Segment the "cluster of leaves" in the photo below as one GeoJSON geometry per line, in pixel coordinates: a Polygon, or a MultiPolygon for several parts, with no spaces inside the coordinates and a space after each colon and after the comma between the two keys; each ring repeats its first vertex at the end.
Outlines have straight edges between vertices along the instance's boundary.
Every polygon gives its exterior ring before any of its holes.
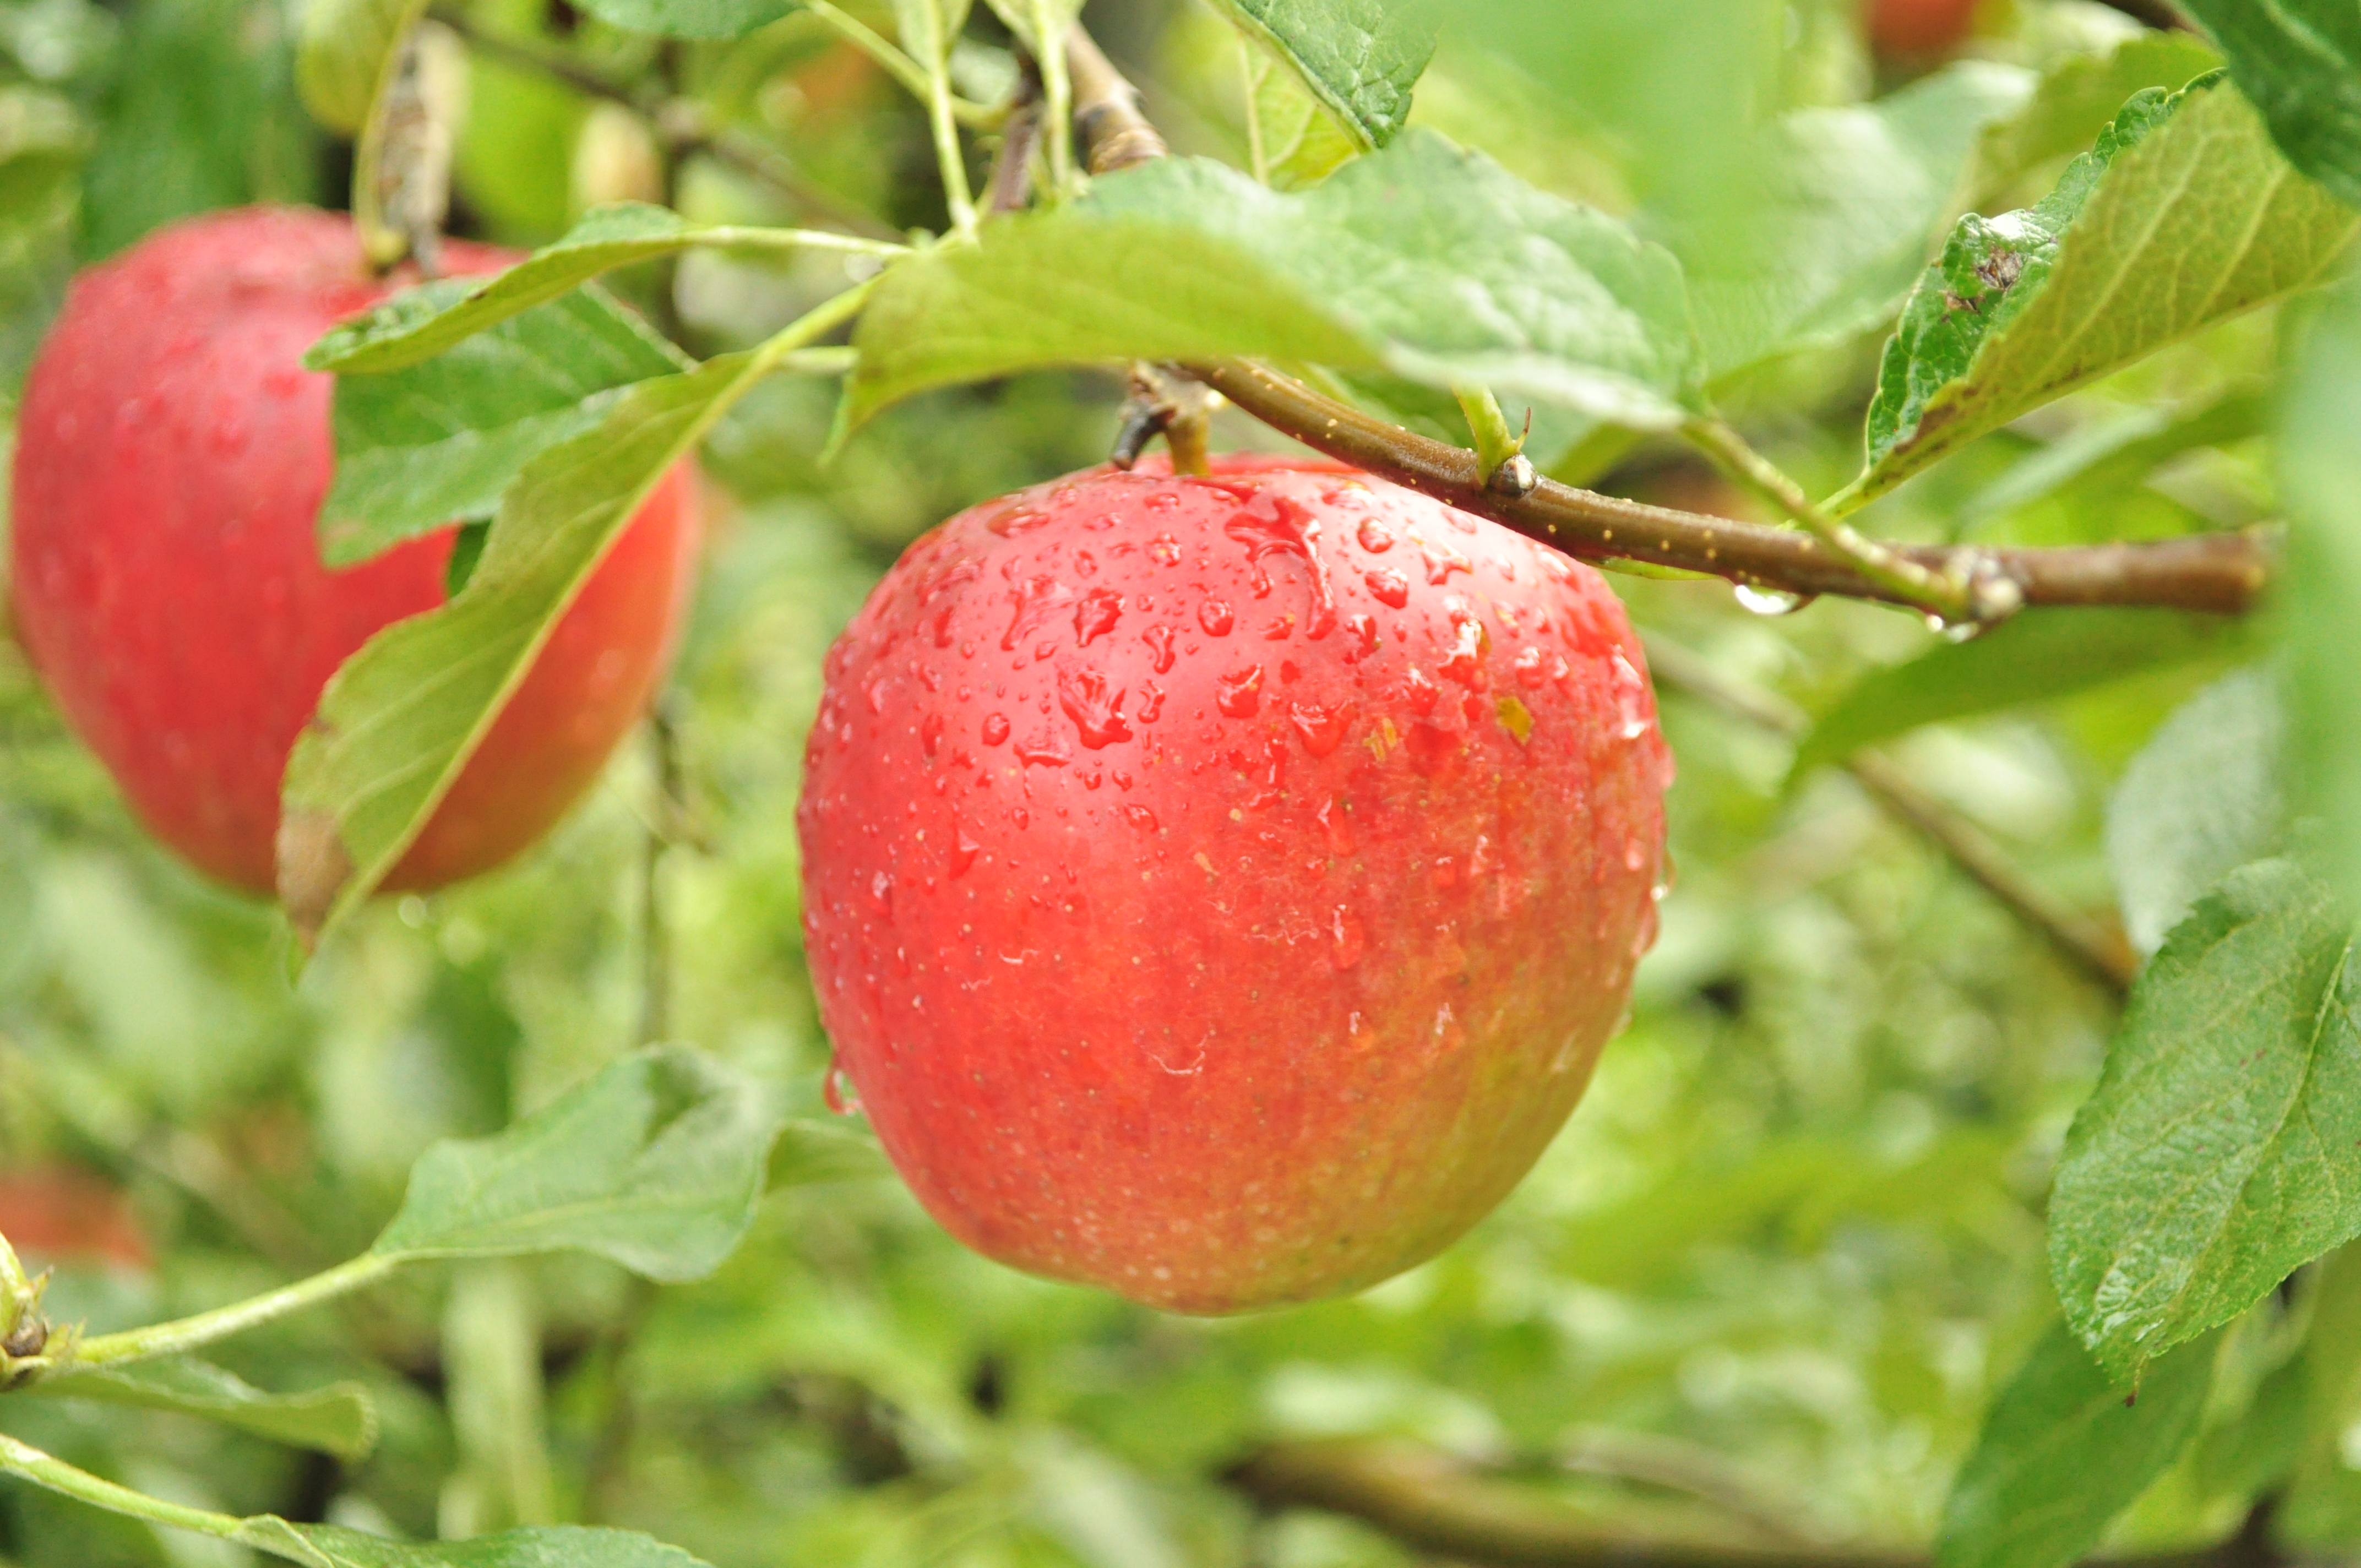
{"type": "MultiPolygon", "coordinates": [[[[387,1221],[363,1267],[458,1256],[447,1287],[252,1362],[69,1369],[0,1412],[6,1431],[167,1496],[208,1495],[200,1530],[307,1563],[679,1561],[634,1537],[512,1534],[467,1549],[388,1543],[573,1518],[645,1525],[717,1562],[1389,1563],[1389,1544],[1298,1517],[1258,1521],[1211,1478],[1254,1444],[1308,1435],[1412,1433],[1477,1463],[1599,1461],[1598,1423],[1653,1435],[1680,1461],[1533,1490],[1607,1532],[1673,1530],[1739,1497],[1801,1533],[1938,1542],[1947,1563],[2055,1568],[2087,1552],[2208,1542],[2268,1496],[2291,1540],[2334,1544],[2361,1529],[2343,1440],[2359,1394],[2361,1270],[2334,1250],[2361,1232],[2349,913],[2361,894],[2361,776],[2341,657],[2361,587],[2360,314],[2339,295],[2250,313],[2335,278],[2360,220],[2346,114],[2361,67],[2326,6],[2194,4],[2212,39],[2146,33],[2054,0],[1992,51],[1873,98],[1837,5],[1238,0],[1142,24],[1158,103],[1204,150],[1072,189],[1045,156],[1037,210],[968,226],[901,169],[994,118],[1025,42],[1060,36],[1072,6],[598,0],[567,26],[487,0],[461,16],[486,45],[458,161],[461,199],[507,236],[552,242],[494,282],[430,284],[324,340],[313,362],[341,376],[324,553],[351,562],[456,518],[489,526],[449,606],[383,635],[341,673],[288,777],[290,817],[336,836],[349,879],[287,888],[298,921],[338,929],[297,997],[268,961],[266,927],[139,851],[17,669],[0,670],[0,885],[41,918],[0,942],[1,1135],[133,1170],[180,1238],[162,1284],[189,1306],[238,1296],[262,1257],[322,1262],[387,1221]],[[1504,1212],[1449,1257],[1365,1299],[1224,1328],[1177,1325],[964,1259],[865,1170],[865,1147],[801,1124],[767,1160],[781,1199],[755,1210],[767,1150],[822,1065],[796,948],[790,762],[824,643],[888,550],[948,507],[1081,463],[1109,425],[1104,389],[1062,367],[1269,357],[1403,421],[1438,422],[1455,386],[1532,405],[1551,466],[1669,484],[1666,435],[1717,411],[1780,430],[1790,465],[1890,532],[2031,543],[2155,536],[2293,515],[2277,666],[2262,633],[2152,610],[2041,615],[1930,652],[1886,612],[1833,605],[1776,630],[1664,584],[1631,595],[1642,622],[1817,700],[1799,745],[1675,707],[1684,875],[1635,1024],[1566,1143],[1504,1212]],[[516,878],[424,905],[368,905],[616,531],[666,468],[697,449],[754,508],[719,549],[683,671],[687,762],[707,831],[654,837],[610,798],[516,878]],[[2081,898],[2113,883],[2147,965],[2098,1067],[2107,1008],[1818,767],[1887,744],[2081,898]],[[552,191],[601,195],[588,81],[657,153],[683,100],[793,172],[764,192],[708,150],[674,170],[674,204],[552,205],[552,191]],[[288,1522],[284,1469],[202,1464],[88,1401],[211,1417],[368,1466],[330,1476],[339,1527],[288,1522]],[[636,1053],[651,973],[711,1058],[636,1053]],[[948,232],[911,247],[820,233],[846,212],[948,232]],[[562,1246],[603,1263],[488,1262],[562,1246]],[[2273,395],[2275,324],[2300,348],[2273,395]]],[[[0,180],[34,193],[3,236],[12,374],[65,267],[192,207],[315,190],[295,100],[363,143],[415,5],[315,3],[298,71],[274,10],[148,0],[125,20],[48,0],[10,11],[0,180]],[[201,83],[158,50],[236,59],[201,83]]],[[[11,1492],[0,1542],[29,1565],[161,1561],[146,1533],[104,1537],[11,1492]]],[[[82,1306],[98,1327],[156,1315],[98,1281],[82,1306]]]]}

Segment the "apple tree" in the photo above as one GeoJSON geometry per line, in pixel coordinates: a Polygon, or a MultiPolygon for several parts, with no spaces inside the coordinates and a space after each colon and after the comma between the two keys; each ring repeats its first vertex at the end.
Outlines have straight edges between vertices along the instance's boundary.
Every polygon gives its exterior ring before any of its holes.
{"type": "Polygon", "coordinates": [[[2361,982],[2347,972],[2361,885],[2361,25],[2323,0],[11,0],[0,8],[0,395],[13,449],[0,762],[0,1565],[544,1565],[1646,1563],[1977,1568],[2338,1559],[2361,1548],[2361,982]]]}

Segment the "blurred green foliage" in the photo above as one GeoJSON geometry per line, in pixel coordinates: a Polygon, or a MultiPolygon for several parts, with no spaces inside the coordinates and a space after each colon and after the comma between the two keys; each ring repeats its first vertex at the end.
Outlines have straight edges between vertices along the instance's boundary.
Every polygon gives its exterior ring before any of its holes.
{"type": "MultiPolygon", "coordinates": [[[[1374,1568],[1417,1559],[1374,1529],[1312,1511],[1259,1512],[1222,1474],[1261,1444],[1296,1437],[1411,1436],[1615,1528],[1702,1518],[1736,1497],[1806,1539],[1923,1548],[1992,1397],[2055,1321],[2041,1212],[2068,1121],[2096,1079],[2114,1006],[1960,872],[1838,773],[1790,773],[1793,740],[1667,691],[1676,884],[1625,1033],[1564,1137],[1501,1211],[1437,1261],[1358,1299],[1224,1323],[1181,1321],[1010,1273],[959,1248],[889,1179],[848,1180],[780,1194],[719,1277],[660,1292],[581,1258],[431,1274],[224,1348],[223,1363],[267,1389],[359,1380],[384,1422],[375,1456],[350,1468],[162,1414],[10,1399],[0,1429],[159,1497],[432,1538],[548,1518],[642,1528],[726,1568],[783,1565],[1374,1568]]],[[[54,1315],[104,1330],[214,1305],[360,1251],[395,1209],[410,1163],[436,1138],[490,1132],[648,1037],[697,1043],[818,1116],[828,1055],[801,961],[794,800],[822,652],[901,547],[953,510],[1102,458],[1122,390],[1110,377],[1060,373],[929,395],[886,412],[824,468],[832,387],[780,378],[730,414],[707,451],[718,504],[696,612],[663,711],[565,828],[512,872],[434,897],[380,901],[295,981],[275,913],[206,886],[148,843],[0,638],[0,1170],[84,1167],[122,1186],[155,1249],[152,1268],[63,1260],[54,1315]]],[[[336,201],[339,155],[302,122],[278,0],[7,0],[0,5],[0,409],[6,408],[68,271],[190,210],[256,200],[336,201]]],[[[848,209],[887,229],[943,221],[921,115],[866,61],[796,15],[735,46],[652,44],[538,0],[484,0],[459,14],[483,38],[457,157],[458,224],[511,245],[550,239],[662,136],[639,115],[593,138],[595,94],[524,61],[547,52],[580,78],[680,95],[775,159],[784,180],[693,148],[670,163],[669,195],[694,220],[786,221],[848,209]]],[[[1722,109],[1849,104],[1877,84],[1845,5],[1807,0],[1724,33],[1654,6],[1525,5],[1446,39],[1417,113],[1551,190],[1606,204],[1729,205],[1729,165],[1679,156],[1743,133],[1664,122],[1666,73],[1709,71],[1722,109]]],[[[2252,416],[2208,421],[2271,371],[2269,316],[2223,326],[2003,431],[1878,503],[1866,526],[1898,537],[2041,543],[2175,534],[2266,516],[2273,499],[2252,416]]],[[[2068,900],[2108,907],[2103,806],[2136,751],[2221,662],[2182,660],[1903,737],[1894,756],[2068,900]]],[[[1743,613],[1721,586],[1619,581],[1638,620],[1725,671],[1824,711],[1863,675],[1939,645],[1911,617],[1832,601],[1777,620],[1743,613]]],[[[2233,1329],[2195,1443],[2115,1531],[2123,1550],[2212,1542],[2300,1457],[2269,1450],[2302,1291],[2233,1329]]],[[[1247,161],[1237,42],[1208,7],[1105,0],[1090,12],[1178,145],[1247,161]]],[[[618,288],[700,354],[752,343],[840,284],[840,257],[772,263],[700,254],[621,277],[618,288]]],[[[1821,494],[1850,477],[1874,370],[1875,333],[1763,369],[1731,400],[1766,448],[1821,494]]],[[[12,1486],[0,1488],[0,1558],[26,1568],[212,1568],[238,1555],[12,1486]]],[[[2030,67],[2119,40],[2130,24],[2077,0],[2015,0],[1978,48],[2030,67]]],[[[1687,461],[1650,444],[1624,457],[1611,482],[1656,499],[1735,503],[1687,461]]],[[[1229,443],[1273,439],[1225,417],[1229,443]]]]}

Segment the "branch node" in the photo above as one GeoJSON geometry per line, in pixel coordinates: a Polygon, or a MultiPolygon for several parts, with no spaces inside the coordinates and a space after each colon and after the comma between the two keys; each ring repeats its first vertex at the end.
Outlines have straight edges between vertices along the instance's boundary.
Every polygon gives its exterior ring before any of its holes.
{"type": "Polygon", "coordinates": [[[1118,469],[1131,471],[1154,438],[1161,434],[1169,444],[1175,474],[1202,476],[1210,472],[1209,433],[1211,416],[1224,401],[1220,395],[1191,378],[1141,363],[1132,368],[1131,393],[1110,459],[1118,469]]]}

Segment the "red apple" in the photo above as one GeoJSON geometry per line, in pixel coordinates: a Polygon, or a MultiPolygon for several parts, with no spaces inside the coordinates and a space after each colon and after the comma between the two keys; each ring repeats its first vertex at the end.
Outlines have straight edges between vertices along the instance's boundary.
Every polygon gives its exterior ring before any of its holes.
{"type": "MultiPolygon", "coordinates": [[[[21,412],[13,497],[14,613],[27,651],[75,729],[104,761],[151,831],[208,873],[258,893],[270,890],[285,760],[332,673],[378,630],[441,604],[452,529],[412,542],[354,569],[323,567],[313,528],[332,472],[329,377],[303,370],[301,356],[327,328],[381,300],[400,280],[370,278],[348,218],[308,210],[243,208],[170,227],[79,279],[32,372],[21,412]]],[[[613,547],[387,886],[430,888],[490,869],[537,840],[591,784],[654,689],[685,599],[697,533],[692,480],[685,467],[668,477],[613,547]]],[[[456,272],[491,271],[515,257],[455,243],[445,261],[456,272]]]]}
{"type": "Polygon", "coordinates": [[[1970,35],[1979,0],[1866,0],[1865,27],[1872,50],[1881,60],[1905,62],[1924,61],[1948,55],[1960,45],[1970,35]]]}
{"type": "Polygon", "coordinates": [[[1653,937],[1668,763],[1637,637],[1597,574],[1499,526],[1337,466],[1238,456],[1207,478],[1093,470],[969,510],[910,547],[829,656],[801,811],[808,959],[839,1063],[919,1200],[957,1236],[999,1260],[1182,1312],[1216,1313],[1303,1300],[1368,1286],[1434,1255],[1499,1202],[1563,1125],[1625,1008],[1633,967],[1653,937]]]}
{"type": "Polygon", "coordinates": [[[63,1167],[54,1167],[0,1177],[0,1234],[36,1271],[46,1262],[99,1262],[144,1270],[152,1261],[148,1241],[119,1191],[89,1175],[63,1167]]]}

